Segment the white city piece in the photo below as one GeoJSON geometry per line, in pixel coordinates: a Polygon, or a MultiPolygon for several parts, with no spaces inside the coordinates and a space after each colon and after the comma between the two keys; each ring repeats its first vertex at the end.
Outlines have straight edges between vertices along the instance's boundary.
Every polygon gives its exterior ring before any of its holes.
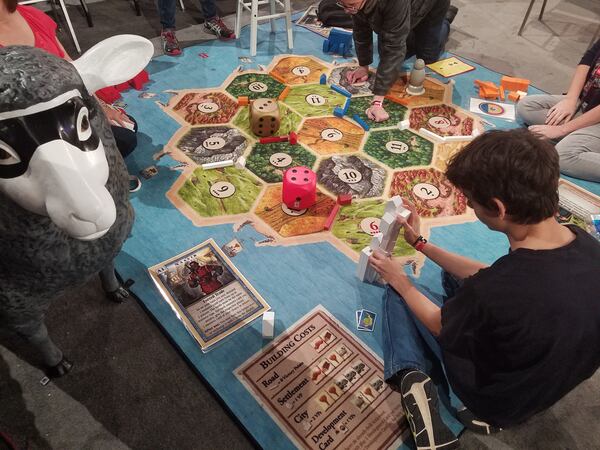
{"type": "Polygon", "coordinates": [[[275,315],[274,311],[268,311],[263,313],[262,320],[262,334],[263,338],[273,339],[274,335],[274,325],[275,315]]]}

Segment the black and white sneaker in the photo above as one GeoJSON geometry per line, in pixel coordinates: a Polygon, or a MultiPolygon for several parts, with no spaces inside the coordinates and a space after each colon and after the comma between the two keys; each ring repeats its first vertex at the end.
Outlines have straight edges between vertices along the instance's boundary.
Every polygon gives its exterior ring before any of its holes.
{"type": "Polygon", "coordinates": [[[463,408],[457,412],[457,417],[460,422],[468,429],[476,433],[481,434],[488,435],[502,431],[501,427],[497,427],[481,420],[477,418],[469,409],[463,408]]]}
{"type": "Polygon", "coordinates": [[[417,450],[447,450],[459,448],[459,442],[457,438],[443,421],[438,410],[438,398],[436,389],[431,379],[424,373],[416,369],[405,374],[402,378],[400,385],[402,403],[415,443],[417,450]]]}

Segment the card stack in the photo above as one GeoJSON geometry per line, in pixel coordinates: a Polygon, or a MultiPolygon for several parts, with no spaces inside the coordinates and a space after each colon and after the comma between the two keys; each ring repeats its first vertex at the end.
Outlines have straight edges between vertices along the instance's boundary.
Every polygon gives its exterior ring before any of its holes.
{"type": "Polygon", "coordinates": [[[375,323],[377,315],[376,313],[363,309],[356,311],[356,318],[357,330],[362,331],[374,332],[375,323]]]}

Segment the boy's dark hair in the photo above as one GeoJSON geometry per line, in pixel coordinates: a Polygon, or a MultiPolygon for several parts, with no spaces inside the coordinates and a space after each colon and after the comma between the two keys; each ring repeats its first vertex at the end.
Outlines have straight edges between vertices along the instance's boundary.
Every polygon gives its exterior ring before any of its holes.
{"type": "Polygon", "coordinates": [[[6,7],[9,12],[12,13],[15,11],[18,4],[18,0],[3,0],[6,7]]]}
{"type": "Polygon", "coordinates": [[[521,224],[533,224],[538,223],[554,215],[558,209],[558,196],[559,162],[557,151],[549,141],[539,139],[527,130],[488,131],[475,139],[453,157],[448,166],[446,174],[451,183],[460,189],[466,191],[473,200],[490,210],[497,211],[496,205],[491,199],[496,198],[503,202],[512,221],[521,224]]]}

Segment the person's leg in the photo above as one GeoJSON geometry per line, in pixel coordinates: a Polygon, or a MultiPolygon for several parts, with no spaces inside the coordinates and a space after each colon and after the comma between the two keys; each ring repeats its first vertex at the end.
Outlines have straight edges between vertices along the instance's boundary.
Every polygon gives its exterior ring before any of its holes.
{"type": "Polygon", "coordinates": [[[176,24],[175,18],[176,10],[176,4],[175,0],[158,0],[158,9],[162,30],[175,30],[176,24]]]}
{"type": "Polygon", "coordinates": [[[450,0],[438,0],[433,7],[414,29],[415,42],[414,40],[416,56],[424,60],[427,65],[438,60],[441,53],[442,53],[449,34],[449,24],[447,19],[447,15],[450,4],[450,0]]]}
{"type": "Polygon", "coordinates": [[[556,148],[559,155],[561,172],[570,176],[594,182],[600,182],[600,124],[592,126],[575,131],[564,138],[556,144],[556,148]]]}
{"type": "Polygon", "coordinates": [[[427,356],[430,350],[419,330],[416,321],[405,302],[392,288],[388,287],[384,296],[383,325],[384,376],[390,387],[401,394],[401,400],[417,449],[434,448],[443,448],[448,449],[457,448],[458,442],[457,438],[444,423],[439,412],[438,405],[439,400],[436,388],[428,373],[431,373],[433,364],[427,356]]]}
{"type": "Polygon", "coordinates": [[[120,126],[111,126],[112,131],[118,148],[123,158],[125,158],[136,148],[137,144],[137,122],[132,118],[128,116],[134,124],[134,131],[120,126]]]}
{"type": "Polygon", "coordinates": [[[215,0],[200,0],[202,10],[205,21],[205,26],[206,30],[214,34],[218,37],[224,39],[230,39],[235,37],[234,31],[229,28],[218,15],[215,0]]]}
{"type": "Polygon", "coordinates": [[[562,95],[529,95],[520,100],[517,105],[517,116],[527,125],[537,125],[544,124],[549,109],[566,97],[562,95]]]}
{"type": "Polygon", "coordinates": [[[175,31],[176,23],[175,19],[176,9],[176,0],[158,0],[158,9],[162,28],[161,37],[164,53],[171,56],[176,56],[182,53],[180,45],[176,37],[175,31]]]}
{"type": "Polygon", "coordinates": [[[214,18],[218,16],[216,4],[216,0],[200,0],[200,4],[203,15],[205,20],[209,20],[214,18]]]}

